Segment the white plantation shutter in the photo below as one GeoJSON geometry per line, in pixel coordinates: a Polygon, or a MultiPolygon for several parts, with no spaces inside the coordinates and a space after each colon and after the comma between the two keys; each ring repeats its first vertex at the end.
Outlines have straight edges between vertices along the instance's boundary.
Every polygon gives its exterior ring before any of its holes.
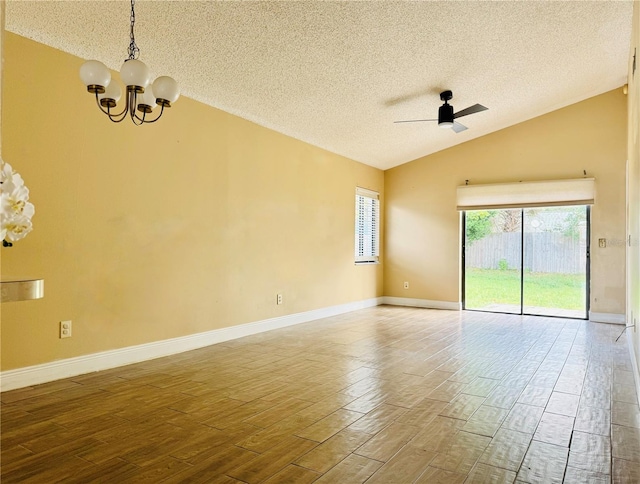
{"type": "Polygon", "coordinates": [[[357,187],[355,205],[356,212],[355,217],[355,263],[367,263],[378,262],[379,258],[379,228],[380,220],[379,195],[377,192],[357,187]]]}

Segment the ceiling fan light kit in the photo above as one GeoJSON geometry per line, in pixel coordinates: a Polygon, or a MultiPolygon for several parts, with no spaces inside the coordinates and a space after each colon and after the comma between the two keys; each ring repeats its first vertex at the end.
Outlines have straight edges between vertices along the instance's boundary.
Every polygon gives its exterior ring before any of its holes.
{"type": "Polygon", "coordinates": [[[131,0],[130,35],[129,56],[123,64],[120,70],[120,77],[126,88],[126,99],[122,111],[116,114],[111,111],[115,107],[122,96],[122,89],[119,82],[112,80],[110,70],[102,63],[95,60],[89,60],[80,67],[80,77],[89,92],[95,95],[98,107],[108,116],[110,120],[117,123],[123,121],[128,115],[134,124],[138,125],[155,122],[162,116],[165,108],[170,108],[172,103],[176,102],[180,94],[177,82],[172,78],[165,76],[158,77],[152,84],[150,70],[142,61],[138,60],[139,50],[135,42],[134,32],[135,18],[135,0],[131,0]],[[161,110],[154,119],[147,119],[147,115],[152,113],[159,104],[161,110]]]}
{"type": "Polygon", "coordinates": [[[460,111],[455,113],[452,105],[447,103],[452,99],[453,95],[452,91],[447,90],[440,93],[440,99],[445,103],[439,108],[438,115],[438,119],[409,120],[401,121],[395,121],[395,123],[421,122],[430,121],[437,121],[440,128],[451,128],[454,132],[458,133],[467,129],[467,127],[454,120],[460,117],[480,112],[489,109],[479,104],[476,104],[460,111]]]}

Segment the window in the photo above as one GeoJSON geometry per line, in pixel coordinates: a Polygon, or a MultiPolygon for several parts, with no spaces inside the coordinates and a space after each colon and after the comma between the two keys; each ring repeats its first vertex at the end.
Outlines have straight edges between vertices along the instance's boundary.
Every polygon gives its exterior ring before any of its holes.
{"type": "Polygon", "coordinates": [[[355,222],[355,263],[377,263],[379,259],[379,227],[380,223],[379,204],[379,195],[377,192],[357,187],[356,192],[355,207],[356,211],[355,222]]]}

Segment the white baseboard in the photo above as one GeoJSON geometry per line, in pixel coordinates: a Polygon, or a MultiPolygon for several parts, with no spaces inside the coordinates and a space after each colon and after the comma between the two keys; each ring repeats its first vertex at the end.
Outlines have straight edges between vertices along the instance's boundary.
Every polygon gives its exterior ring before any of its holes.
{"type": "Polygon", "coordinates": [[[337,315],[382,304],[383,297],[379,297],[273,318],[256,322],[223,328],[176,338],[96,353],[8,371],[0,372],[0,391],[7,391],[117,367],[179,353],[231,340],[255,334],[337,315]]]}
{"type": "Polygon", "coordinates": [[[625,314],[609,313],[596,313],[589,310],[589,320],[593,322],[616,324],[625,325],[626,323],[626,319],[625,314]]]}
{"type": "Polygon", "coordinates": [[[458,311],[461,310],[461,303],[459,302],[440,301],[421,299],[385,296],[381,298],[382,300],[382,304],[423,308],[437,309],[454,310],[458,311]]]}

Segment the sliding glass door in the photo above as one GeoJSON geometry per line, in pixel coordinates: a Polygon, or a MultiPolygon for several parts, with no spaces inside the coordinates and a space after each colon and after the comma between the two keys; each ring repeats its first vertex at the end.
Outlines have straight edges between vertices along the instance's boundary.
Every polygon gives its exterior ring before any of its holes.
{"type": "Polygon", "coordinates": [[[586,318],[588,310],[589,228],[589,206],[570,206],[538,208],[474,211],[464,212],[463,267],[463,307],[467,309],[509,313],[581,318],[586,318]]]}

